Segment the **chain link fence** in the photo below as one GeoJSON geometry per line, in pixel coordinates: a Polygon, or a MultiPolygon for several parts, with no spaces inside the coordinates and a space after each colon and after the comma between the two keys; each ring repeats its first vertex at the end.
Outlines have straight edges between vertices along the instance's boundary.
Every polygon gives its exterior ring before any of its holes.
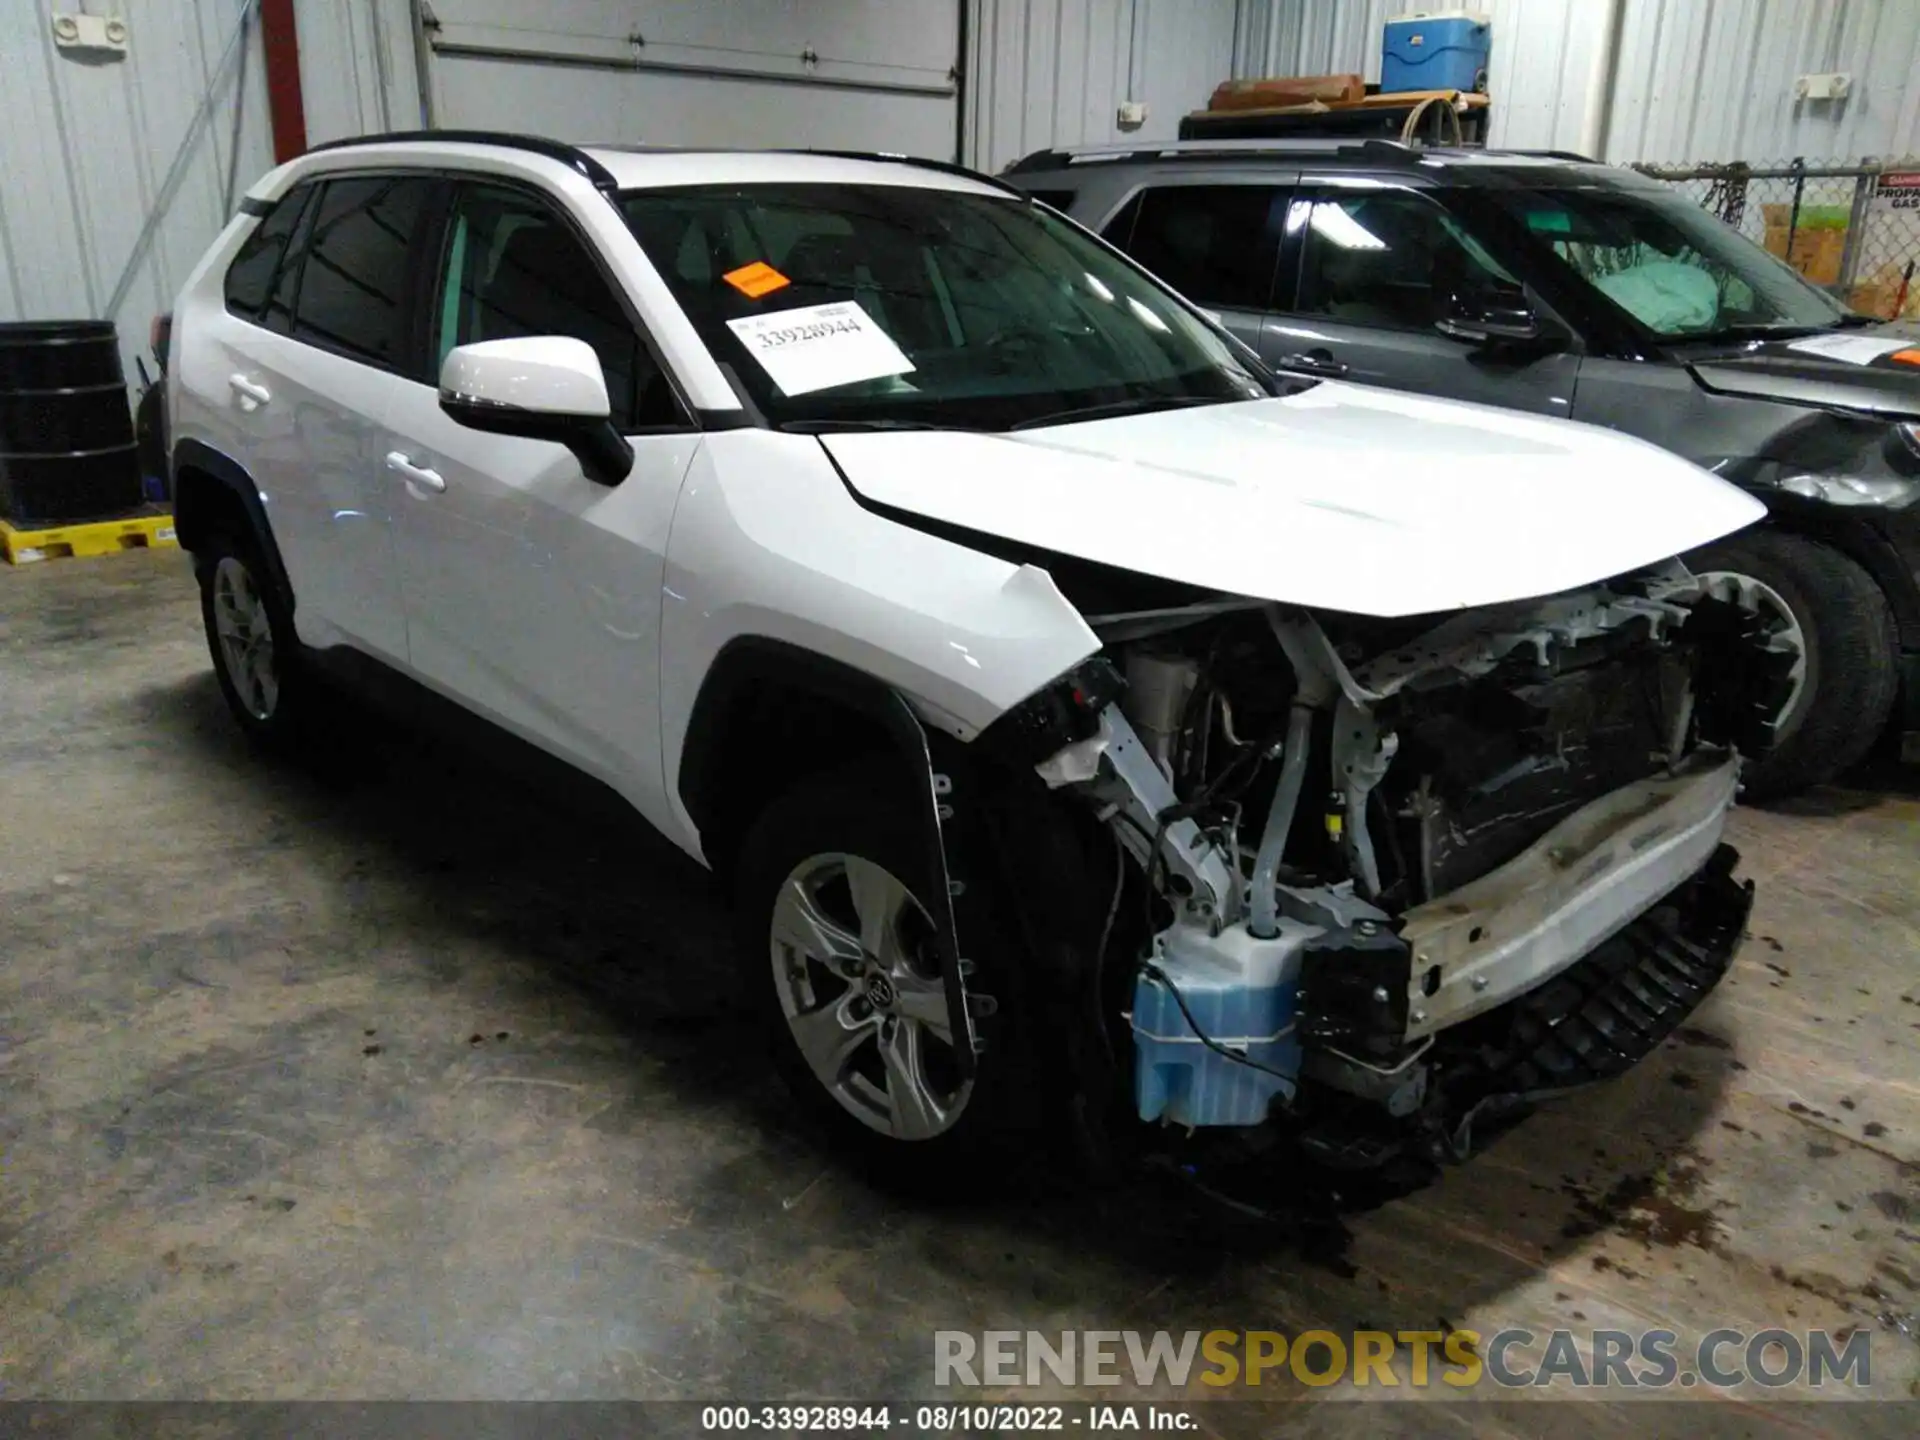
{"type": "Polygon", "coordinates": [[[1920,157],[1894,161],[1820,162],[1798,159],[1776,164],[1743,163],[1674,165],[1638,164],[1632,168],[1675,186],[1859,312],[1883,318],[1920,318],[1920,157]]]}

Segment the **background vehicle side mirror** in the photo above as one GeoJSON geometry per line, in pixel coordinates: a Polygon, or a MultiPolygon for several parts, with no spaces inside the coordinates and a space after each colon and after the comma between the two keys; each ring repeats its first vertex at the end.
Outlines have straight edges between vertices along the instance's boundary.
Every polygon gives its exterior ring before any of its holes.
{"type": "Polygon", "coordinates": [[[540,336],[481,342],[457,347],[448,354],[441,370],[439,403],[444,413],[462,426],[490,433],[557,442],[566,446],[578,459],[588,479],[612,486],[625,479],[633,467],[633,449],[610,420],[610,404],[603,370],[592,346],[574,337],[540,336]]]}
{"type": "Polygon", "coordinates": [[[1565,340],[1556,327],[1542,319],[1524,289],[1503,287],[1492,290],[1461,291],[1450,295],[1445,313],[1434,325],[1444,335],[1481,346],[1504,346],[1528,348],[1549,348],[1565,340]]]}

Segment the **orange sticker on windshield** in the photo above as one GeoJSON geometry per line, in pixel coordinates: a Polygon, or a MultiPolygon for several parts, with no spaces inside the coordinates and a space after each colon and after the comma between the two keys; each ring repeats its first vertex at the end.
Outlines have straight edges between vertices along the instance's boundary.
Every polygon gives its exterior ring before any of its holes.
{"type": "Polygon", "coordinates": [[[727,272],[722,278],[747,297],[757,299],[787,286],[791,283],[787,277],[765,263],[756,261],[746,266],[727,272]]]}
{"type": "Polygon", "coordinates": [[[1920,366],[1920,348],[1908,348],[1893,353],[1891,359],[1895,362],[1911,365],[1920,366]]]}

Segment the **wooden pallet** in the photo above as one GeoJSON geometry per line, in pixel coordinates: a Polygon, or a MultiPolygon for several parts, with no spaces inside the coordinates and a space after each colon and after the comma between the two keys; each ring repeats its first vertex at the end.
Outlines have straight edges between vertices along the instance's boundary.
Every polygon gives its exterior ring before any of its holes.
{"type": "Polygon", "coordinates": [[[163,512],[131,516],[115,520],[29,529],[21,529],[0,519],[0,558],[11,564],[18,565],[56,558],[92,557],[135,548],[174,547],[178,544],[172,514],[163,512]]]}

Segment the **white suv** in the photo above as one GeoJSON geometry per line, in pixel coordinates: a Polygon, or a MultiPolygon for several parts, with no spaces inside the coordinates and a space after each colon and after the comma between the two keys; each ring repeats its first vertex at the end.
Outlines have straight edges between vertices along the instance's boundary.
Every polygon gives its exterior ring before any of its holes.
{"type": "Polygon", "coordinates": [[[1321,1162],[1362,1167],[1453,1156],[1542,1093],[1619,1071],[1671,1031],[1726,969],[1751,900],[1720,837],[1740,766],[1789,662],[1669,558],[1757,520],[1757,502],[1651,445],[1566,422],[1274,374],[1213,320],[1077,226],[989,178],[897,157],[578,150],[546,140],[437,132],[328,146],[268,174],[190,278],[174,312],[169,433],[179,535],[196,560],[214,666],[239,723],[263,741],[311,740],[317,677],[349,656],[399,671],[597,778],[735,887],[747,984],[787,1074],[843,1137],[899,1165],[973,1157],[986,1140],[1062,1132],[1087,1153],[1274,1135],[1321,1162]]]}

